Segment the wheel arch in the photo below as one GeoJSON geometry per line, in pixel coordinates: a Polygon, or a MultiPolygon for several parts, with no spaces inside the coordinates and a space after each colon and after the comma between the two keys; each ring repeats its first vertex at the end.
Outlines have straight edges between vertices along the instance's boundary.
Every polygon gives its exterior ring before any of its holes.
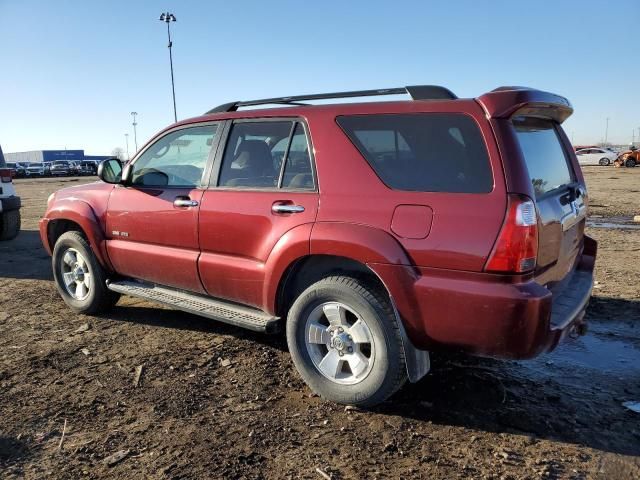
{"type": "Polygon", "coordinates": [[[52,251],[58,238],[64,233],[71,230],[75,230],[81,232],[87,240],[93,252],[101,266],[106,269],[112,271],[113,269],[108,259],[106,248],[105,237],[92,208],[88,203],[75,200],[71,206],[68,202],[62,202],[54,206],[47,214],[46,240],[50,251],[52,251]]]}
{"type": "Polygon", "coordinates": [[[415,347],[408,336],[392,295],[382,279],[377,272],[364,263],[349,257],[327,254],[314,254],[299,258],[290,264],[283,274],[278,286],[275,302],[275,313],[285,319],[289,308],[299,294],[309,286],[323,278],[332,275],[346,275],[361,279],[383,292],[390,302],[400,330],[408,377],[411,382],[416,382],[430,370],[430,358],[428,352],[415,347]]]}

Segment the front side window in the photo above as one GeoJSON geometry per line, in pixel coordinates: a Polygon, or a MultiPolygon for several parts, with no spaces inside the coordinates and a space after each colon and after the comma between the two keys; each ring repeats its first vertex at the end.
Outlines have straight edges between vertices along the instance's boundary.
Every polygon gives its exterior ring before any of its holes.
{"type": "Polygon", "coordinates": [[[258,121],[254,122],[238,122],[233,124],[224,153],[218,186],[234,188],[274,188],[314,189],[314,185],[308,141],[302,123],[294,121],[258,121]]]}
{"type": "MultiPolygon", "coordinates": [[[[513,124],[525,161],[536,197],[540,197],[546,193],[573,182],[573,179],[566,155],[557,133],[555,123],[549,120],[527,117],[521,117],[513,120],[513,124]]],[[[592,149],[585,152],[591,154],[592,149]]]]}
{"type": "Polygon", "coordinates": [[[146,150],[134,163],[131,181],[133,185],[153,187],[196,187],[200,184],[218,125],[205,125],[207,126],[190,127],[167,134],[146,150]]]}
{"type": "Polygon", "coordinates": [[[384,183],[391,188],[399,190],[427,192],[482,193],[490,192],[493,187],[493,178],[487,150],[480,131],[475,121],[466,115],[429,113],[425,114],[389,114],[342,116],[337,118],[337,122],[384,183]]]}

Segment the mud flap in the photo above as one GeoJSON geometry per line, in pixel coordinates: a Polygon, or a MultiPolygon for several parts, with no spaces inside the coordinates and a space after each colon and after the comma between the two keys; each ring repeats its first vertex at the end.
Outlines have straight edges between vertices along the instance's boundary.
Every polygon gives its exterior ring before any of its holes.
{"type": "Polygon", "coordinates": [[[429,352],[415,347],[409,338],[406,332],[393,298],[390,298],[396,319],[401,333],[403,348],[405,355],[405,359],[408,378],[411,383],[415,383],[428,373],[430,369],[430,359],[429,352]]]}

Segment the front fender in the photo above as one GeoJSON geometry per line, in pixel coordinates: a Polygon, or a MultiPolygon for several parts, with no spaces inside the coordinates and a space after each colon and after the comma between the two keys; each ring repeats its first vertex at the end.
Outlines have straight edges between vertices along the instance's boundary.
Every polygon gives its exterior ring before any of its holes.
{"type": "Polygon", "coordinates": [[[50,254],[54,246],[49,243],[49,237],[51,222],[58,220],[64,220],[73,222],[79,225],[86,237],[91,247],[94,254],[102,266],[113,272],[113,268],[109,260],[106,249],[106,239],[103,231],[93,210],[89,204],[83,201],[77,199],[69,200],[63,199],[58,201],[49,209],[40,223],[41,237],[46,249],[50,254]]]}

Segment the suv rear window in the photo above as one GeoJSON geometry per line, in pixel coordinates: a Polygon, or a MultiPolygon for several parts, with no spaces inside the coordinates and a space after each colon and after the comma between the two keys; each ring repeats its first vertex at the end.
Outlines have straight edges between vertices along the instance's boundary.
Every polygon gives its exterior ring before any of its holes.
{"type": "Polygon", "coordinates": [[[555,123],[549,120],[523,117],[514,119],[513,123],[535,193],[536,197],[540,197],[546,193],[573,182],[573,178],[566,155],[557,133],[555,123]]]}
{"type": "Polygon", "coordinates": [[[493,189],[493,179],[487,151],[478,126],[472,118],[462,114],[429,114],[392,114],[345,116],[338,117],[337,122],[384,183],[391,188],[399,190],[428,192],[487,193],[493,189]]]}

